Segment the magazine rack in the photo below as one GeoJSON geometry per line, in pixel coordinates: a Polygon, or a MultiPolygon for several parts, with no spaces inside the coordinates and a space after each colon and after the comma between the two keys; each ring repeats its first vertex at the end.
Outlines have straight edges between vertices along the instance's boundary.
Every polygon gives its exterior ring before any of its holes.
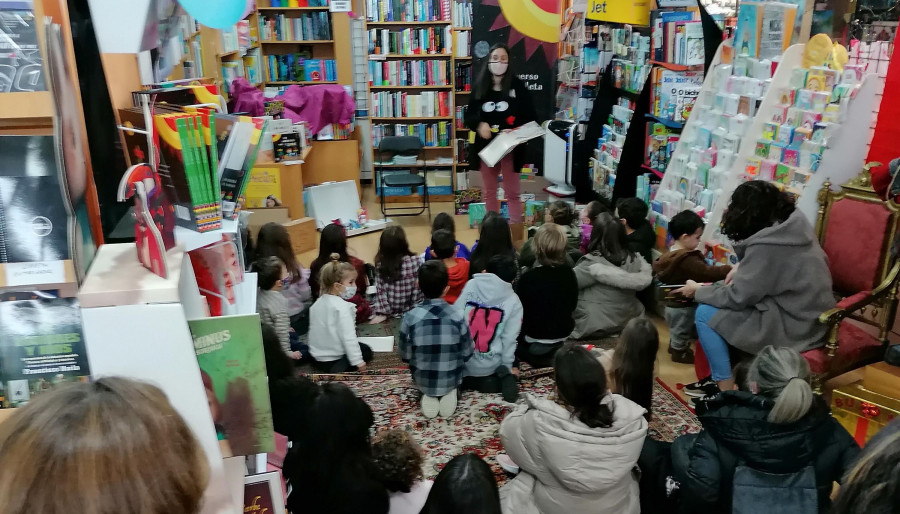
{"type": "Polygon", "coordinates": [[[94,377],[116,375],[149,382],[161,388],[195,434],[208,458],[210,469],[210,478],[203,502],[203,513],[230,513],[239,511],[243,495],[242,475],[235,489],[234,477],[242,474],[226,473],[226,469],[243,465],[243,456],[223,460],[200,374],[187,319],[205,317],[204,299],[199,293],[190,260],[181,245],[168,252],[169,278],[163,279],[142,266],[135,257],[135,244],[107,244],[100,248],[78,296],[80,304],[88,359],[94,377]]]}

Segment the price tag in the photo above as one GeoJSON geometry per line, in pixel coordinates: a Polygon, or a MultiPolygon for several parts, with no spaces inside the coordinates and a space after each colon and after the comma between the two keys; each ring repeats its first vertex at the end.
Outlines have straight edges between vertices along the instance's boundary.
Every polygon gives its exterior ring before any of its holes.
{"type": "Polygon", "coordinates": [[[6,287],[43,284],[62,283],[66,282],[64,261],[48,261],[44,262],[35,262],[9,263],[5,265],[6,273],[6,287]]]}
{"type": "Polygon", "coordinates": [[[352,4],[351,0],[331,0],[329,10],[332,12],[352,12],[352,4]]]}

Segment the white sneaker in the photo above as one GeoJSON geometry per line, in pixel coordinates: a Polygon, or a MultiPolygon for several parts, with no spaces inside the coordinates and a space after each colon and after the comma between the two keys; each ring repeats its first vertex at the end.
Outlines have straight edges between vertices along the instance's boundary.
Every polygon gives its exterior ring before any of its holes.
{"type": "Polygon", "coordinates": [[[440,398],[439,407],[440,416],[444,418],[451,417],[454,413],[457,406],[457,390],[455,389],[440,398]]]}
{"type": "Polygon", "coordinates": [[[506,454],[498,454],[496,458],[502,469],[511,474],[518,474],[520,470],[519,466],[506,454]]]}
{"type": "Polygon", "coordinates": [[[441,407],[441,403],[438,398],[425,395],[423,395],[421,401],[421,405],[423,414],[426,419],[432,419],[436,417],[439,413],[441,407]]]}

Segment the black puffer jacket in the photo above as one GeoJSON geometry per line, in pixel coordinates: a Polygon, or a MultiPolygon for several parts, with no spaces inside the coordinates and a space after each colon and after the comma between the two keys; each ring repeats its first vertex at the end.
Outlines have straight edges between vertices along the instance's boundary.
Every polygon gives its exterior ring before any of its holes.
{"type": "MultiPolygon", "coordinates": [[[[704,428],[703,432],[680,437],[673,442],[672,453],[674,473],[681,486],[679,501],[682,512],[730,513],[732,484],[735,470],[740,460],[745,465],[760,471],[783,474],[799,471],[809,465],[814,466],[819,496],[819,512],[828,512],[833,483],[840,480],[859,453],[859,447],[847,431],[832,417],[824,400],[817,396],[808,414],[796,423],[784,425],[770,423],[766,419],[774,404],[772,400],[746,392],[728,391],[698,406],[697,413],[704,428]]],[[[754,512],[766,513],[765,498],[759,497],[760,504],[754,512]]]]}

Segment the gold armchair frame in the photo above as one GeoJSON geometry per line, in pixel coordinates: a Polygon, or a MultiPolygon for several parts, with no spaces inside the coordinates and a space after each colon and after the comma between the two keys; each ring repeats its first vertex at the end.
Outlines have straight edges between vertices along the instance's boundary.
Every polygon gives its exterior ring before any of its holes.
{"type": "MultiPolygon", "coordinates": [[[[881,250],[877,276],[874,282],[878,285],[864,298],[844,308],[834,308],[819,315],[819,322],[828,327],[826,338],[826,373],[813,376],[813,384],[818,391],[824,381],[858,366],[853,366],[847,369],[833,369],[832,362],[837,353],[839,345],[838,333],[841,322],[847,318],[878,328],[879,332],[877,338],[885,348],[888,343],[888,333],[893,326],[898,306],[898,287],[900,287],[900,261],[891,252],[897,238],[898,226],[900,226],[900,205],[892,199],[886,200],[880,198],[872,187],[869,168],[877,163],[866,164],[860,174],[843,185],[840,192],[830,191],[831,184],[829,180],[824,183],[817,196],[819,206],[816,227],[817,239],[823,245],[832,205],[843,198],[851,198],[858,201],[881,204],[890,212],[887,236],[884,241],[881,250]]],[[[859,362],[854,364],[865,365],[871,362],[859,362]]]]}

